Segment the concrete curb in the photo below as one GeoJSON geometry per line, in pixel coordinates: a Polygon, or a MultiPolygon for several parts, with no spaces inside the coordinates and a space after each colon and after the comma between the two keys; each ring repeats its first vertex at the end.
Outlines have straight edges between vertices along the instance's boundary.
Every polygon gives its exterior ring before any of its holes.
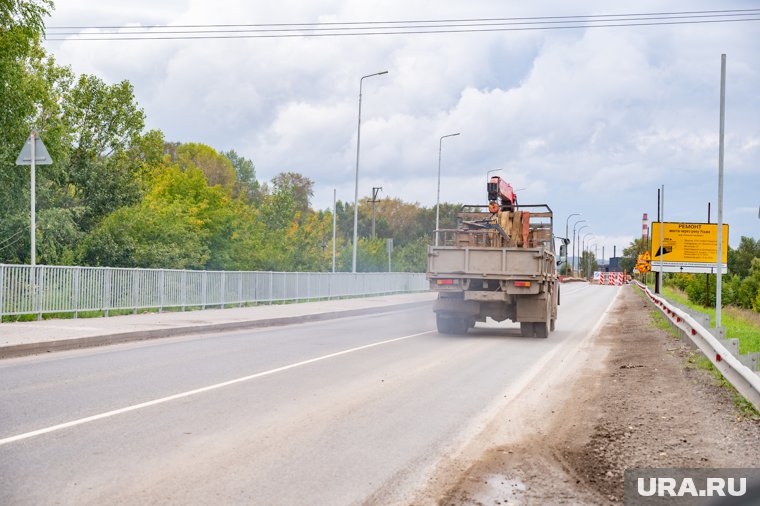
{"type": "Polygon", "coordinates": [[[130,342],[222,331],[230,331],[280,326],[301,323],[314,322],[379,313],[403,308],[430,305],[429,300],[420,302],[408,302],[368,308],[344,310],[293,316],[270,318],[168,328],[164,329],[142,330],[58,340],[14,345],[0,347],[0,359],[12,358],[61,351],[71,350],[130,342]]]}

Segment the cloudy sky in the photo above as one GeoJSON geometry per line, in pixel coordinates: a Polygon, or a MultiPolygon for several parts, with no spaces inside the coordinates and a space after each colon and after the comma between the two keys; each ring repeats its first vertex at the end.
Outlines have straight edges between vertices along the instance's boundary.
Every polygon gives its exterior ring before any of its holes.
{"type": "Polygon", "coordinates": [[[59,0],[47,24],[49,39],[46,45],[60,63],[111,82],[129,79],[147,116],[147,127],[161,129],[168,140],[205,143],[219,150],[234,149],[254,161],[259,179],[266,180],[283,171],[298,171],[315,181],[314,207],[331,208],[334,187],[340,200],[353,201],[359,78],[386,69],[389,74],[363,80],[360,197],[369,195],[373,186],[383,187],[380,197],[395,197],[429,206],[435,205],[439,137],[459,131],[462,135],[443,140],[441,201],[484,204],[486,173],[495,169],[517,189],[520,203],[547,203],[555,210],[556,233],[563,236],[567,216],[574,212],[586,220],[583,232],[609,258],[614,244],[619,250],[640,234],[642,212],[656,218],[658,187],[665,185],[665,220],[706,222],[708,201],[713,203],[712,221],[717,219],[720,53],[727,53],[727,90],[724,221],[730,224],[730,245],[737,246],[741,235],[760,236],[760,21],[651,26],[361,36],[178,40],[87,41],[55,33],[77,31],[55,27],[302,23],[481,19],[747,9],[760,7],[753,1],[644,1],[628,3],[593,1],[389,0],[380,3],[355,0],[282,0],[275,2],[236,0],[130,0],[59,0]]]}

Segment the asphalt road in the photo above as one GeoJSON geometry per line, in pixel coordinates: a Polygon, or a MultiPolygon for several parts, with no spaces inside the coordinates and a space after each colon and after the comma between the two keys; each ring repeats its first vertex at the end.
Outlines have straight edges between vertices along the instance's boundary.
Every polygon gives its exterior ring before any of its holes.
{"type": "Polygon", "coordinates": [[[282,327],[160,340],[0,361],[0,504],[337,504],[403,502],[445,458],[477,433],[497,406],[505,404],[518,388],[528,388],[538,366],[584,338],[597,323],[619,289],[578,284],[564,285],[557,328],[548,339],[520,338],[518,325],[508,323],[478,327],[467,336],[443,336],[436,333],[432,310],[416,308],[373,315],[282,327]]]}

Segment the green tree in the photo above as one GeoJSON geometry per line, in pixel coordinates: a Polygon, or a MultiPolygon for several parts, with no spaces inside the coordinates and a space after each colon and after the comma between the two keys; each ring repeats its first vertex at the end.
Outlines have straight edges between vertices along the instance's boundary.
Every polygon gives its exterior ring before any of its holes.
{"type": "Polygon", "coordinates": [[[754,310],[760,313],[760,306],[758,302],[760,298],[760,258],[753,258],[751,262],[751,266],[747,276],[741,282],[737,290],[736,303],[741,307],[754,310]]]}
{"type": "Polygon", "coordinates": [[[45,29],[43,17],[49,15],[53,6],[53,2],[49,0],[3,0],[0,4],[0,27],[4,32],[19,31],[27,41],[36,38],[43,34],[45,29]]]}
{"type": "Polygon", "coordinates": [[[23,261],[28,258],[29,246],[29,168],[16,166],[15,159],[34,126],[39,104],[45,100],[49,90],[44,77],[31,71],[44,60],[44,51],[39,43],[44,31],[43,18],[51,12],[52,2],[46,1],[2,0],[0,4],[0,238],[0,261],[23,261]]]}
{"type": "Polygon", "coordinates": [[[237,154],[233,149],[227,152],[222,152],[222,155],[229,159],[235,171],[236,176],[236,180],[233,191],[233,196],[243,198],[246,202],[256,204],[260,202],[262,189],[260,184],[256,177],[255,167],[252,161],[244,157],[237,154]]]}
{"type": "Polygon", "coordinates": [[[599,268],[597,261],[593,252],[589,251],[583,251],[579,260],[579,266],[582,276],[587,278],[591,278],[593,272],[597,271],[599,268]]]}
{"type": "Polygon", "coordinates": [[[159,206],[144,201],[138,205],[130,207],[122,207],[107,217],[83,242],[81,255],[87,264],[120,267],[171,268],[179,269],[204,267],[210,255],[208,248],[205,243],[206,235],[197,220],[189,214],[187,209],[178,204],[159,206]]]}
{"type": "Polygon", "coordinates": [[[395,240],[394,243],[394,248],[392,256],[392,270],[396,272],[425,272],[427,268],[427,251],[430,241],[425,237],[417,237],[419,238],[395,248],[395,240]]]}
{"type": "Polygon", "coordinates": [[[728,268],[730,272],[737,274],[741,278],[747,277],[750,273],[754,259],[760,258],[760,240],[756,240],[750,237],[742,236],[739,245],[737,249],[729,249],[728,258],[728,268]]]}
{"type": "Polygon", "coordinates": [[[176,158],[179,166],[186,170],[193,168],[199,168],[203,173],[211,186],[218,185],[231,192],[236,182],[236,177],[235,170],[232,163],[227,157],[220,154],[212,148],[204,144],[196,143],[186,143],[178,146],[176,150],[176,158]]]}
{"type": "Polygon", "coordinates": [[[313,196],[313,190],[314,182],[310,179],[297,172],[281,172],[271,180],[275,191],[286,192],[291,192],[296,209],[304,215],[310,210],[310,201],[313,196]]]}

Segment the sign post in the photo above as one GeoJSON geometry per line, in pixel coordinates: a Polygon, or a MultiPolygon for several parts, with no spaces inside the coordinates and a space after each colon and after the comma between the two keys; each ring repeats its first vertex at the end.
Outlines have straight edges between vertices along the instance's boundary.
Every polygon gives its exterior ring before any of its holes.
{"type": "MultiPolygon", "coordinates": [[[[725,120],[725,97],[726,75],[726,54],[721,54],[720,102],[719,139],[719,166],[718,189],[718,234],[716,252],[716,257],[723,248],[723,241],[728,242],[728,238],[723,236],[723,191],[724,163],[724,142],[725,120]]],[[[721,328],[722,292],[722,269],[718,268],[716,279],[716,320],[715,324],[716,328],[721,328]]]]}
{"type": "Polygon", "coordinates": [[[16,165],[31,165],[31,188],[30,192],[31,208],[31,225],[30,227],[31,249],[30,261],[33,268],[36,264],[36,165],[48,165],[54,163],[42,141],[39,137],[36,131],[32,131],[29,138],[24,145],[16,161],[16,165]]]}

